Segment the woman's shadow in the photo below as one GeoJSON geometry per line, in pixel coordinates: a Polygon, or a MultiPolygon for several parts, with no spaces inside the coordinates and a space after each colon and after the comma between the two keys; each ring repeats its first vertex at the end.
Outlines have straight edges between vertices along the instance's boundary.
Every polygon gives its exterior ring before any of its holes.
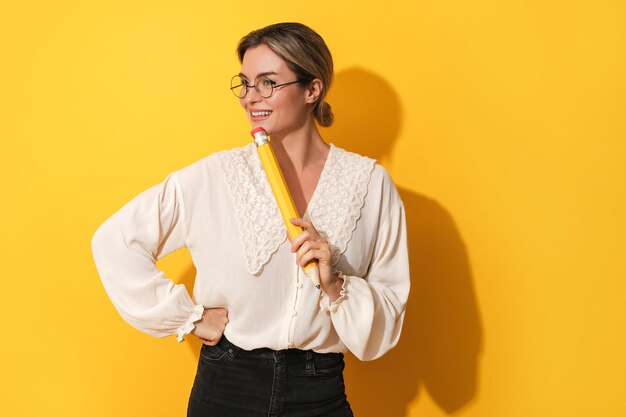
{"type": "MultiPolygon", "coordinates": [[[[347,353],[345,375],[348,398],[356,415],[363,417],[401,417],[406,415],[409,404],[417,400],[422,384],[432,399],[443,411],[450,414],[469,404],[476,397],[478,380],[479,358],[484,337],[479,314],[466,247],[450,214],[437,201],[398,186],[405,208],[407,224],[411,277],[411,287],[402,334],[397,346],[380,359],[364,363],[347,353]]],[[[335,119],[333,126],[321,132],[325,140],[345,149],[377,159],[381,162],[389,156],[399,133],[403,116],[400,102],[394,90],[385,80],[370,72],[360,68],[353,68],[336,73],[335,82],[327,100],[331,104],[335,119]]],[[[195,275],[195,269],[192,264],[180,280],[191,292],[195,275]]],[[[190,342],[189,346],[197,356],[200,349],[198,338],[187,338],[190,342]]]]}

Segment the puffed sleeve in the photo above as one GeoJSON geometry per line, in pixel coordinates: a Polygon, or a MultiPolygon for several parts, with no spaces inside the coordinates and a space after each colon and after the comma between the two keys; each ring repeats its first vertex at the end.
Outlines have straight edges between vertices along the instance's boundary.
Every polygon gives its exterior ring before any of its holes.
{"type": "Polygon", "coordinates": [[[163,182],[148,189],[138,195],[103,223],[96,231],[91,242],[93,255],[97,269],[105,289],[112,302],[120,314],[130,325],[152,336],[161,337],[176,334],[178,342],[182,341],[185,335],[193,330],[195,322],[201,318],[204,310],[203,305],[195,305],[183,284],[176,285],[157,268],[156,261],[177,249],[185,246],[185,230],[184,205],[179,182],[174,174],[170,174],[163,182]]]}
{"type": "Polygon", "coordinates": [[[366,277],[349,276],[337,271],[343,280],[340,298],[331,303],[329,297],[325,295],[320,302],[321,309],[329,311],[334,327],[343,343],[359,360],[372,360],[381,356],[396,345],[400,336],[410,284],[405,213],[401,203],[380,221],[371,267],[366,277]]]}

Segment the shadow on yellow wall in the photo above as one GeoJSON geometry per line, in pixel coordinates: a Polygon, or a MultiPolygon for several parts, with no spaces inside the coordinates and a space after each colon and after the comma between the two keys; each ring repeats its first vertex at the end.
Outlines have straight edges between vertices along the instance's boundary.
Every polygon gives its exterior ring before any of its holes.
{"type": "MultiPolygon", "coordinates": [[[[435,403],[448,414],[463,407],[475,398],[478,380],[479,354],[483,337],[466,248],[450,214],[435,201],[406,189],[399,188],[406,209],[412,286],[402,335],[398,346],[380,359],[372,362],[361,362],[349,355],[347,362],[346,381],[349,398],[357,415],[366,417],[383,416],[405,416],[407,405],[418,397],[419,384],[423,384],[435,403]]],[[[346,149],[378,159],[387,159],[400,132],[403,113],[397,94],[387,82],[374,74],[358,68],[337,73],[336,81],[329,99],[336,117],[336,122],[329,130],[330,141],[346,149]]]]}
{"type": "MultiPolygon", "coordinates": [[[[362,362],[348,354],[345,374],[348,397],[356,415],[364,417],[401,417],[407,414],[407,406],[418,397],[420,384],[424,386],[435,403],[447,413],[453,413],[471,402],[477,395],[479,361],[483,336],[467,251],[451,215],[435,201],[406,189],[399,188],[406,210],[412,284],[402,336],[398,346],[380,359],[370,362],[362,362]]],[[[332,127],[322,132],[327,142],[331,142],[342,148],[380,160],[388,156],[401,129],[402,109],[397,95],[388,83],[373,73],[357,68],[338,72],[328,100],[335,115],[335,122],[332,127]]],[[[196,270],[191,264],[181,279],[191,293],[196,270]]],[[[190,347],[198,359],[201,345],[197,338],[188,338],[190,347]]]]}

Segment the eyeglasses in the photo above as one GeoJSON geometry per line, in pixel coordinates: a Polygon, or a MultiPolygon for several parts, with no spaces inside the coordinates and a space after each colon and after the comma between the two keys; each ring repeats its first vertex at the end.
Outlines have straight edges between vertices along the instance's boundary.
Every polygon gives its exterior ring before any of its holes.
{"type": "Polygon", "coordinates": [[[297,80],[290,82],[279,84],[265,76],[260,76],[255,79],[254,85],[250,85],[248,80],[238,75],[234,75],[231,80],[231,91],[239,98],[243,98],[247,95],[249,88],[254,88],[259,95],[264,98],[268,98],[272,96],[276,88],[300,82],[302,80],[297,80]]]}

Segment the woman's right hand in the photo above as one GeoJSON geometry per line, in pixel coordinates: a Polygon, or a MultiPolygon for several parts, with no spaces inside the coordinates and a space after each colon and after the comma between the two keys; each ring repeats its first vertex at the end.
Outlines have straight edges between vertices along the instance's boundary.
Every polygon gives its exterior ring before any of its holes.
{"type": "Polygon", "coordinates": [[[225,327],[228,322],[228,311],[224,308],[206,308],[201,319],[195,323],[195,328],[190,332],[199,338],[204,344],[212,346],[216,345],[222,337],[225,327]]]}

